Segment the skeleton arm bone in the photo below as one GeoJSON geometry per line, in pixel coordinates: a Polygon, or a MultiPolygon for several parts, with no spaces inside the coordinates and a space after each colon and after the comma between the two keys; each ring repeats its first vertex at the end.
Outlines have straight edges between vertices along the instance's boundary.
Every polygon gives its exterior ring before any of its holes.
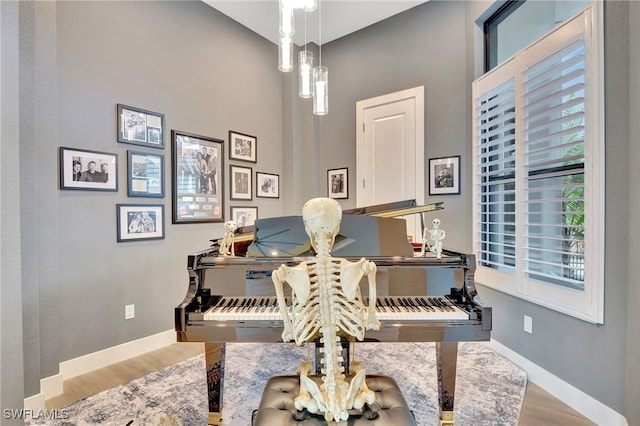
{"type": "Polygon", "coordinates": [[[376,317],[376,302],[377,298],[376,285],[376,276],[377,268],[374,262],[365,261],[363,265],[363,269],[367,275],[369,286],[369,299],[368,310],[367,327],[368,329],[379,330],[380,328],[380,323],[376,317]]]}
{"type": "Polygon", "coordinates": [[[284,328],[282,335],[283,341],[289,341],[294,339],[293,327],[291,318],[284,297],[283,285],[286,281],[292,287],[292,291],[299,300],[304,301],[308,298],[310,289],[310,284],[306,269],[306,264],[304,262],[295,267],[289,267],[285,265],[281,266],[272,273],[272,280],[275,287],[278,304],[283,318],[284,328]]]}
{"type": "Polygon", "coordinates": [[[369,302],[366,329],[370,329],[379,330],[380,324],[376,317],[375,307],[376,301],[376,274],[377,268],[375,263],[368,261],[362,257],[358,262],[352,263],[344,260],[345,266],[343,266],[341,274],[341,282],[344,293],[352,301],[356,296],[361,278],[366,274],[367,276],[369,288],[369,302]]]}

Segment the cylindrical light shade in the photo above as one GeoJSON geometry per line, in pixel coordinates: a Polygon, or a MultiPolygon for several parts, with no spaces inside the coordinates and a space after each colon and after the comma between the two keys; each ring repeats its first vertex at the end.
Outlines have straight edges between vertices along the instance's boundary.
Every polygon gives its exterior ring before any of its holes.
{"type": "Polygon", "coordinates": [[[279,46],[279,70],[285,72],[289,72],[293,70],[293,46],[292,39],[284,35],[281,39],[279,46]]]}
{"type": "Polygon", "coordinates": [[[280,0],[280,4],[279,11],[280,15],[279,26],[279,31],[281,36],[291,36],[295,33],[294,14],[294,10],[293,5],[289,2],[284,0],[280,0]]]}
{"type": "Polygon", "coordinates": [[[313,84],[314,88],[313,95],[313,114],[318,115],[324,115],[328,114],[328,68],[324,66],[319,66],[314,68],[313,69],[313,84]]]}
{"type": "Polygon", "coordinates": [[[315,10],[317,6],[317,0],[301,0],[303,10],[306,12],[311,12],[315,10]]]}
{"type": "Polygon", "coordinates": [[[313,58],[313,53],[307,50],[299,51],[299,96],[302,98],[308,98],[312,97],[312,80],[313,58]]]}

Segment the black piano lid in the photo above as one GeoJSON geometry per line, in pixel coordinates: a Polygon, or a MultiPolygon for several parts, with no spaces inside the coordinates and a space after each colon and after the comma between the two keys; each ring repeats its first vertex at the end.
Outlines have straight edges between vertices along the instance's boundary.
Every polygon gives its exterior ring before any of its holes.
{"type": "MultiPolygon", "coordinates": [[[[332,255],[345,257],[354,256],[413,256],[413,249],[406,237],[406,224],[405,219],[376,217],[367,215],[345,215],[342,219],[339,233],[336,237],[332,251],[332,255]]],[[[309,256],[314,254],[310,245],[309,238],[304,228],[302,216],[284,216],[280,217],[258,219],[255,223],[255,231],[254,240],[247,250],[247,257],[264,257],[309,256]]]]}

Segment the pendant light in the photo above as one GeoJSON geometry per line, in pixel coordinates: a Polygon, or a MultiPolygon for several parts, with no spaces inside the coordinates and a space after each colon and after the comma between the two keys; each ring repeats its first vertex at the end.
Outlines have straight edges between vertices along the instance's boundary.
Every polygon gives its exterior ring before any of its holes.
{"type": "Polygon", "coordinates": [[[280,0],[279,5],[279,28],[280,38],[278,67],[280,71],[288,72],[293,70],[293,44],[292,37],[295,33],[294,18],[294,8],[291,0],[280,0]]]}
{"type": "Polygon", "coordinates": [[[305,12],[312,12],[316,10],[317,4],[317,0],[301,0],[302,8],[305,12]]]}
{"type": "Polygon", "coordinates": [[[324,115],[328,114],[328,68],[322,65],[322,42],[321,33],[322,35],[321,26],[321,4],[318,5],[319,25],[319,66],[313,68],[313,114],[318,115],[324,115]]]}
{"type": "Polygon", "coordinates": [[[312,97],[312,80],[313,58],[313,53],[307,49],[306,24],[306,11],[305,14],[305,49],[299,52],[299,96],[302,98],[308,98],[312,97]]]}
{"type": "Polygon", "coordinates": [[[279,11],[280,15],[279,24],[279,32],[281,36],[293,36],[295,32],[294,17],[294,8],[295,4],[290,0],[280,0],[279,5],[279,11]]]}
{"type": "Polygon", "coordinates": [[[285,72],[289,72],[293,70],[293,44],[292,40],[290,36],[281,36],[279,48],[279,70],[285,72]]]}

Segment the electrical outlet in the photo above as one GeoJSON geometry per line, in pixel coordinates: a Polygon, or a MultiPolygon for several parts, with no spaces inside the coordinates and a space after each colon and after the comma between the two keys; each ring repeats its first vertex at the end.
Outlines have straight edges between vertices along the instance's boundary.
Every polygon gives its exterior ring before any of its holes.
{"type": "Polygon", "coordinates": [[[135,317],[135,304],[125,305],[125,320],[132,319],[135,317]]]}
{"type": "Polygon", "coordinates": [[[530,334],[532,334],[532,317],[525,315],[524,316],[524,331],[530,334]]]}

